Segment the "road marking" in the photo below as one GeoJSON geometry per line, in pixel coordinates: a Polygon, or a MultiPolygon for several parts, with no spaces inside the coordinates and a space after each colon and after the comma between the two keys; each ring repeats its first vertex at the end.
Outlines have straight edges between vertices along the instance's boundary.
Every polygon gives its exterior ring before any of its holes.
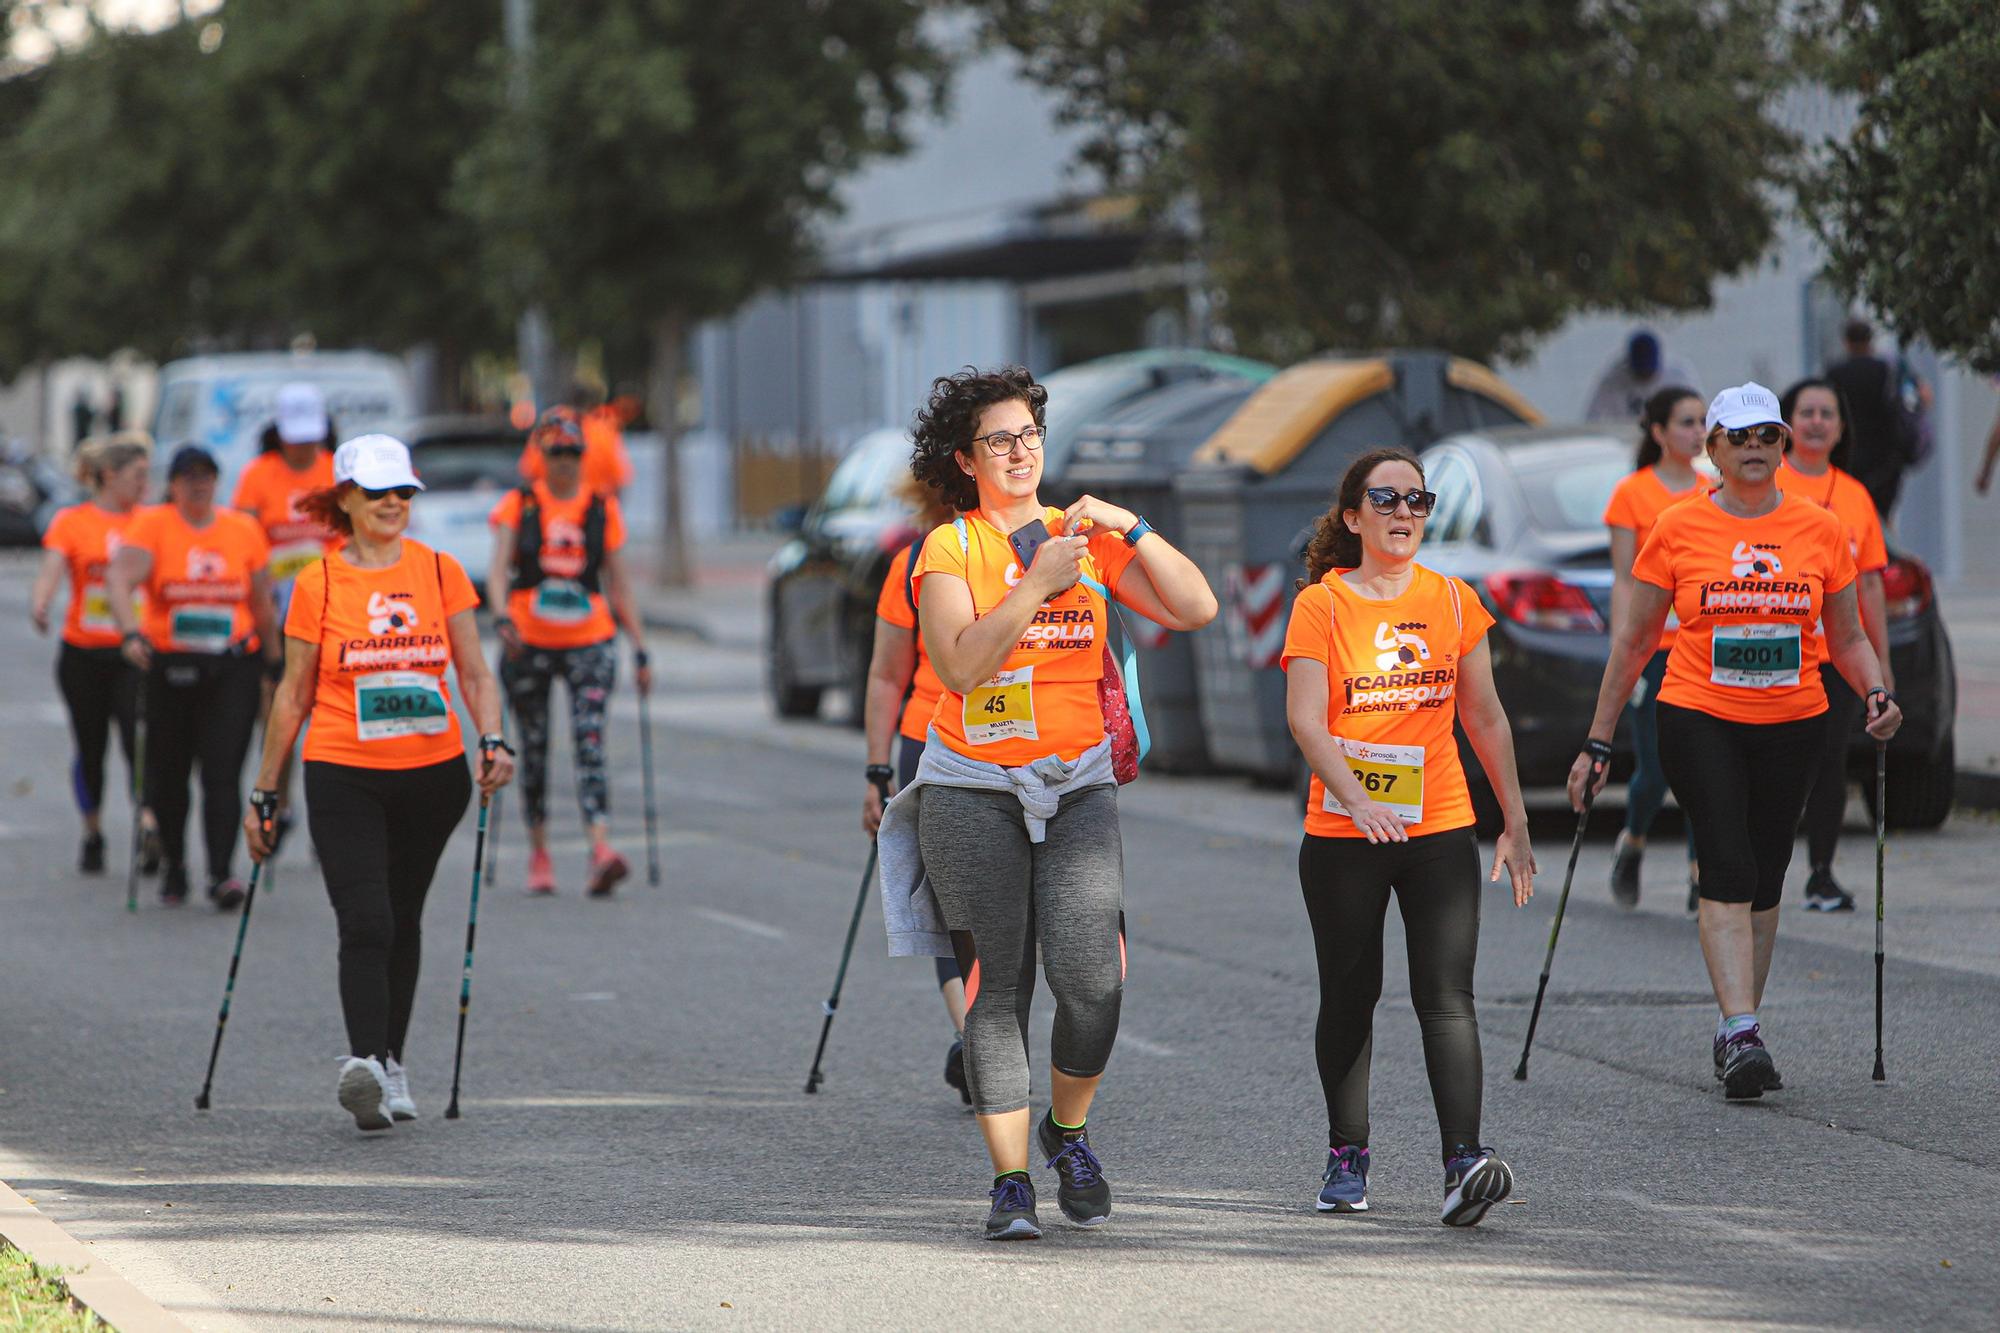
{"type": "Polygon", "coordinates": [[[1766,1209],[1731,1209],[1744,1215],[1745,1221],[1734,1220],[1715,1204],[1664,1204],[1635,1192],[1609,1191],[1609,1196],[1636,1208],[1662,1214],[1693,1229],[1714,1233],[1742,1245],[1779,1249],[1795,1255],[1832,1264],[1846,1261],[1834,1251],[1832,1240],[1804,1240],[1785,1235],[1774,1226],[1766,1209]]]}
{"type": "Polygon", "coordinates": [[[1146,1054],[1163,1057],[1173,1057],[1177,1053],[1168,1046],[1139,1037],[1121,1033],[1117,1039],[1119,1044],[1146,1054]]]}
{"type": "Polygon", "coordinates": [[[571,1001],[580,1002],[606,1002],[615,1000],[617,996],[615,992],[596,992],[578,993],[567,996],[571,1001]]]}
{"type": "Polygon", "coordinates": [[[692,909],[695,914],[720,924],[727,925],[751,934],[770,939],[782,939],[786,936],[784,930],[744,917],[713,909],[697,907],[692,909]]]}

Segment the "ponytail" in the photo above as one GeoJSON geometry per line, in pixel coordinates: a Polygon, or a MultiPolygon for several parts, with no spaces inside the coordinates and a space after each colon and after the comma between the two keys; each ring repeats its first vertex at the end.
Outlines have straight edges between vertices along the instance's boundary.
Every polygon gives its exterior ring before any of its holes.
{"type": "Polygon", "coordinates": [[[1634,470],[1641,471],[1658,463],[1663,456],[1663,449],[1652,433],[1656,427],[1664,427],[1671,422],[1674,409],[1684,400],[1693,399],[1700,403],[1700,395],[1685,386],[1674,385],[1662,388],[1647,399],[1640,418],[1640,434],[1634,470]]]}

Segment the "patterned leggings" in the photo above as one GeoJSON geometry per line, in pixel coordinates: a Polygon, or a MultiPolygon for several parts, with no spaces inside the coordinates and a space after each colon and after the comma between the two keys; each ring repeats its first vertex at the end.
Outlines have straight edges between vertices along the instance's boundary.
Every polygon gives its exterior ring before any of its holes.
{"type": "Polygon", "coordinates": [[[501,680],[520,730],[520,783],[525,817],[531,826],[546,823],[550,693],[554,680],[560,676],[567,686],[570,704],[579,803],[586,826],[608,820],[608,799],[604,739],[606,705],[617,675],[616,639],[570,649],[527,648],[517,656],[502,655],[501,680]]]}

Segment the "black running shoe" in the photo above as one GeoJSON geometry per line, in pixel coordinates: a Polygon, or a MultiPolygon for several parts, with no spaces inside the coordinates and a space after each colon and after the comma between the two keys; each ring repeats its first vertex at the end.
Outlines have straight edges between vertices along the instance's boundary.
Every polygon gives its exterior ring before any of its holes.
{"type": "Polygon", "coordinates": [[[960,1093],[964,1105],[970,1106],[972,1101],[964,1067],[964,1051],[962,1038],[956,1038],[948,1050],[943,1079],[960,1093]]]}
{"type": "Polygon", "coordinates": [[[1686,910],[1690,915],[1698,913],[1700,900],[1698,880],[1691,874],[1688,881],[1688,890],[1686,904],[1686,910]]]}
{"type": "Polygon", "coordinates": [[[1510,1168],[1490,1148],[1461,1145],[1446,1166],[1445,1191],[1440,1221],[1446,1226],[1470,1227],[1481,1221],[1492,1206],[1506,1199],[1512,1193],[1513,1177],[1510,1168]]]}
{"type": "Polygon", "coordinates": [[[242,882],[233,877],[225,877],[211,884],[208,889],[208,897],[218,912],[226,913],[235,911],[241,907],[247,895],[246,890],[242,882]]]}
{"type": "Polygon", "coordinates": [[[993,1203],[985,1224],[985,1235],[988,1240],[1016,1240],[1039,1239],[1042,1233],[1035,1214],[1035,1195],[1031,1181],[1024,1176],[1009,1175],[1003,1178],[989,1193],[993,1203]]]}
{"type": "Polygon", "coordinates": [[[94,875],[103,873],[105,869],[105,841],[101,833],[93,832],[86,835],[81,845],[79,860],[79,869],[81,873],[94,875]]]}
{"type": "Polygon", "coordinates": [[[1640,871],[1643,849],[1635,845],[1621,832],[1614,855],[1614,862],[1611,870],[1610,887],[1613,898],[1621,906],[1629,909],[1637,906],[1640,895],[1640,871]]]}
{"type": "Polygon", "coordinates": [[[1761,1039],[1759,1027],[1754,1026],[1726,1038],[1722,1054],[1722,1071],[1726,1098],[1730,1100],[1749,1100],[1758,1098],[1778,1081],[1774,1062],[1761,1039]]]}
{"type": "Polygon", "coordinates": [[[1806,888],[1806,905],[1808,910],[1830,913],[1855,911],[1856,905],[1854,898],[1834,880],[1830,867],[1823,867],[1812,870],[1806,888]]]}
{"type": "Polygon", "coordinates": [[[189,886],[185,867],[169,865],[163,869],[159,890],[159,900],[163,906],[178,907],[185,904],[188,894],[189,886]]]}
{"type": "Polygon", "coordinates": [[[149,827],[142,830],[140,846],[140,873],[147,878],[157,875],[161,872],[163,860],[163,848],[157,829],[149,827]]]}
{"type": "MultiPolygon", "coordinates": [[[[1718,1034],[1713,1041],[1713,1053],[1714,1075],[1716,1081],[1721,1082],[1725,1080],[1725,1068],[1728,1045],[1726,1038],[1718,1034]]],[[[1779,1091],[1784,1089],[1782,1077],[1773,1064],[1765,1087],[1765,1091],[1779,1091]]]]}
{"type": "Polygon", "coordinates": [[[1058,1201],[1062,1212],[1076,1225],[1093,1228],[1107,1221],[1111,1211],[1111,1190],[1100,1163],[1088,1145],[1087,1131],[1067,1138],[1046,1114],[1039,1126],[1040,1145],[1047,1156],[1046,1165],[1055,1169],[1059,1177],[1058,1201]]]}

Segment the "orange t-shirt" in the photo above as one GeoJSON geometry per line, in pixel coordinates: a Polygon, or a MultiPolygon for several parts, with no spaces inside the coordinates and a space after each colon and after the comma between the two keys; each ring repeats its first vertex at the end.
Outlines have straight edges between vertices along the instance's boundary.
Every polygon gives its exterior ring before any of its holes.
{"type": "Polygon", "coordinates": [[[1809,477],[1791,467],[1788,458],[1779,468],[1777,482],[1779,489],[1797,498],[1809,500],[1832,513],[1841,521],[1858,574],[1879,571],[1889,564],[1885,538],[1879,514],[1867,489],[1859,480],[1841,469],[1830,467],[1825,476],[1809,477]]]}
{"type": "Polygon", "coordinates": [[[299,502],[309,493],[334,486],[332,454],[317,449],[312,464],[303,472],[295,471],[286,461],[282,451],[276,450],[258,456],[242,471],[232,504],[235,508],[253,516],[261,525],[271,546],[270,570],[273,581],[291,580],[306,566],[321,558],[336,539],[329,529],[299,513],[299,502]]]}
{"type": "MultiPolygon", "coordinates": [[[[533,647],[561,649],[594,645],[616,636],[616,625],[603,592],[589,592],[576,580],[586,567],[585,521],[593,493],[588,486],[580,486],[576,495],[567,500],[556,499],[540,481],[533,488],[542,531],[540,558],[544,578],[537,587],[512,589],[507,608],[524,642],[533,647]]],[[[627,539],[617,499],[605,494],[604,552],[619,550],[627,539]]],[[[520,490],[511,491],[490,511],[490,525],[518,530],[524,505],[520,490]]]]}
{"type": "Polygon", "coordinates": [[[152,646],[161,652],[221,654],[239,643],[253,652],[257,647],[250,601],[252,576],[268,566],[270,547],[261,527],[247,515],[230,509],[216,509],[209,525],[199,530],[189,525],[171,503],[139,509],[124,530],[123,545],[147,550],[153,559],[143,590],[147,601],[141,627],[152,646]]]}
{"type": "MultiPolygon", "coordinates": [[[[1105,736],[1098,694],[1105,638],[1097,631],[1111,613],[1103,598],[1079,582],[1040,608],[997,674],[967,697],[942,685],[930,724],[947,747],[968,757],[1006,767],[1020,767],[1050,755],[1073,761],[1105,736]]],[[[926,538],[916,567],[920,605],[924,578],[933,572],[960,578],[970,587],[976,616],[988,614],[1010,595],[1021,576],[1008,537],[977,512],[963,516],[968,549],[962,549],[955,524],[943,523],[926,538]]],[[[1082,570],[1116,597],[1120,578],[1136,554],[1120,535],[1107,532],[1090,538],[1081,561],[1082,570]]],[[[1047,507],[1044,517],[1052,534],[1062,530],[1062,510],[1047,507]]]]}
{"type": "MultiPolygon", "coordinates": [[[[921,634],[917,634],[915,667],[909,696],[899,722],[899,734],[914,741],[923,742],[927,739],[927,729],[943,687],[924,647],[921,634]]],[[[877,616],[894,626],[914,632],[918,627],[917,614],[910,601],[911,587],[908,577],[909,566],[916,553],[916,543],[911,543],[893,558],[878,597],[877,616]]]]}
{"type": "MultiPolygon", "coordinates": [[[[585,443],[581,478],[584,486],[608,495],[616,495],[632,481],[633,468],[619,428],[613,416],[598,409],[583,415],[582,424],[585,443]]],[[[520,474],[529,481],[538,482],[546,476],[546,465],[539,446],[531,444],[525,448],[518,465],[520,474]]]]}
{"type": "Polygon", "coordinates": [[[89,501],[61,509],[52,519],[44,535],[42,546],[63,556],[70,573],[70,596],[61,636],[64,642],[79,648],[117,648],[122,638],[110,614],[104,571],[124,540],[124,534],[138,509],[114,514],[89,501]]]}
{"type": "Polygon", "coordinates": [[[285,625],[286,637],[319,646],[318,678],[303,758],[372,769],[410,769],[447,761],[464,752],[445,674],[452,660],[446,620],[479,604],[470,580],[457,560],[406,537],[398,563],[381,569],[359,569],[337,553],[307,567],[298,576],[285,625]]]}
{"type": "MultiPolygon", "coordinates": [[[[1661,480],[1655,467],[1648,466],[1631,473],[1619,483],[1609,499],[1602,521],[1607,527],[1623,527],[1633,530],[1636,536],[1635,551],[1643,546],[1660,514],[1670,507],[1707,493],[1709,485],[1699,474],[1694,485],[1683,491],[1670,490],[1661,480]]],[[[1679,623],[1670,611],[1656,650],[1671,650],[1679,623]]]]}
{"type": "MultiPolygon", "coordinates": [[[[1328,732],[1338,739],[1358,780],[1420,836],[1473,825],[1476,819],[1454,735],[1459,664],[1496,622],[1468,585],[1417,564],[1410,586],[1401,597],[1386,601],[1363,597],[1334,570],[1296,596],[1279,665],[1286,670],[1295,658],[1309,658],[1325,664],[1329,677],[1328,732]]],[[[1324,837],[1365,837],[1316,774],[1311,777],[1305,832],[1324,837]]]]}
{"type": "Polygon", "coordinates": [[[1817,667],[1824,656],[1822,637],[1814,632],[1825,595],[1845,589],[1856,577],[1855,564],[1839,519],[1808,501],[1786,494],[1769,514],[1747,519],[1728,514],[1713,498],[1674,507],[1661,516],[1634,564],[1635,578],[1671,592],[1682,630],[1669,657],[1659,700],[1728,720],[1752,723],[1789,722],[1821,714],[1828,707],[1817,667]]]}

